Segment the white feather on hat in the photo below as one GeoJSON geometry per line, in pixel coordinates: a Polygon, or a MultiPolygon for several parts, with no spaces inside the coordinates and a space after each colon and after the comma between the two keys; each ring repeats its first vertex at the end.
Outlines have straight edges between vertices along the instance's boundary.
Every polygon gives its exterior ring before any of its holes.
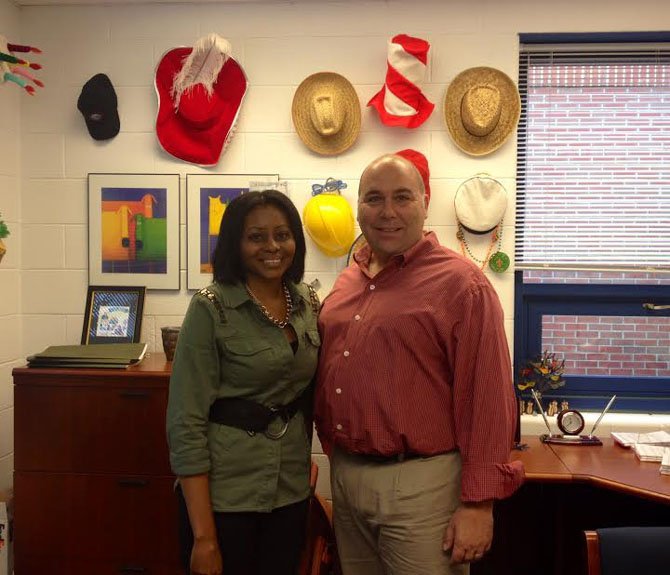
{"type": "Polygon", "coordinates": [[[175,76],[172,88],[175,110],[178,109],[181,96],[185,91],[197,84],[202,84],[209,97],[213,91],[213,86],[216,82],[222,68],[232,53],[232,48],[229,42],[215,33],[211,33],[197,40],[192,51],[184,61],[180,71],[175,76]]]}

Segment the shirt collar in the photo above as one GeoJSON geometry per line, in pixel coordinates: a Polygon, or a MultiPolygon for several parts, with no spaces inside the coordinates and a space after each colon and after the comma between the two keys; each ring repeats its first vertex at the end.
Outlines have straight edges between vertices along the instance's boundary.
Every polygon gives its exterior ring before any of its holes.
{"type": "MultiPolygon", "coordinates": [[[[391,261],[395,262],[398,266],[403,266],[432,250],[435,246],[439,245],[439,241],[434,231],[424,231],[423,236],[419,241],[402,253],[392,257],[391,261]]],[[[366,271],[369,271],[370,260],[372,253],[371,246],[367,243],[354,253],[353,258],[360,267],[366,271]]]]}
{"type": "MultiPolygon", "coordinates": [[[[249,295],[245,285],[242,281],[232,285],[226,285],[224,289],[220,290],[222,302],[226,307],[236,308],[248,301],[252,301],[249,295]]],[[[287,283],[293,304],[295,310],[300,299],[309,304],[309,298],[300,291],[295,283],[291,281],[287,281],[287,283]]]]}
{"type": "Polygon", "coordinates": [[[221,285],[220,293],[222,297],[222,303],[227,307],[236,308],[251,299],[243,282],[239,282],[234,284],[221,285]]]}

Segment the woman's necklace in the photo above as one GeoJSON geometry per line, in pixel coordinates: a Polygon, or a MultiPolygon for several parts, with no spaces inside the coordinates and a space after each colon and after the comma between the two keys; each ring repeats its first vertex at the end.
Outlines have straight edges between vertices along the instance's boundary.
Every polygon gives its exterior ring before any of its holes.
{"type": "Polygon", "coordinates": [[[244,284],[249,295],[252,300],[267,319],[272,323],[281,329],[283,329],[289,323],[291,308],[292,310],[292,299],[286,283],[282,282],[283,291],[285,300],[286,310],[283,320],[279,320],[273,316],[252,291],[248,284],[244,284]]]}
{"type": "Polygon", "coordinates": [[[465,235],[465,231],[460,223],[458,225],[457,238],[459,242],[462,254],[465,257],[469,256],[473,260],[478,263],[481,270],[483,270],[487,263],[492,270],[498,273],[503,272],[508,269],[510,263],[509,258],[505,253],[501,251],[502,237],[502,228],[503,222],[501,221],[492,232],[491,237],[491,241],[484,259],[480,259],[473,254],[467,242],[465,235]],[[494,254],[493,251],[497,243],[497,248],[494,254]]]}

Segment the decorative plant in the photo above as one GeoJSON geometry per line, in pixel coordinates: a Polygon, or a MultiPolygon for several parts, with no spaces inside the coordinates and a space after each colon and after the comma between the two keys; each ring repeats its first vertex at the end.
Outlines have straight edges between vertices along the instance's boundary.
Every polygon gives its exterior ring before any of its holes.
{"type": "Polygon", "coordinates": [[[7,237],[10,233],[8,228],[5,222],[1,218],[2,214],[0,212],[0,239],[7,237]]]}
{"type": "Polygon", "coordinates": [[[565,381],[563,377],[565,360],[556,360],[555,353],[544,352],[527,361],[523,367],[519,370],[519,379],[517,383],[518,389],[522,391],[532,388],[537,392],[541,394],[547,391],[556,389],[564,385],[565,381]]]}

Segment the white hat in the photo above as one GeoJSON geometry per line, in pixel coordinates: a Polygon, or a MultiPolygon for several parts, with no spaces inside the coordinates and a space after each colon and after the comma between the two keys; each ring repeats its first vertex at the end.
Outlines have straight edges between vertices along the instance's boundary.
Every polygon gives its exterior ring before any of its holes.
{"type": "Polygon", "coordinates": [[[478,234],[485,234],[496,228],[503,218],[507,205],[507,195],[505,189],[500,182],[485,175],[481,174],[468,179],[459,186],[454,199],[456,216],[461,225],[468,231],[478,234]]]}

